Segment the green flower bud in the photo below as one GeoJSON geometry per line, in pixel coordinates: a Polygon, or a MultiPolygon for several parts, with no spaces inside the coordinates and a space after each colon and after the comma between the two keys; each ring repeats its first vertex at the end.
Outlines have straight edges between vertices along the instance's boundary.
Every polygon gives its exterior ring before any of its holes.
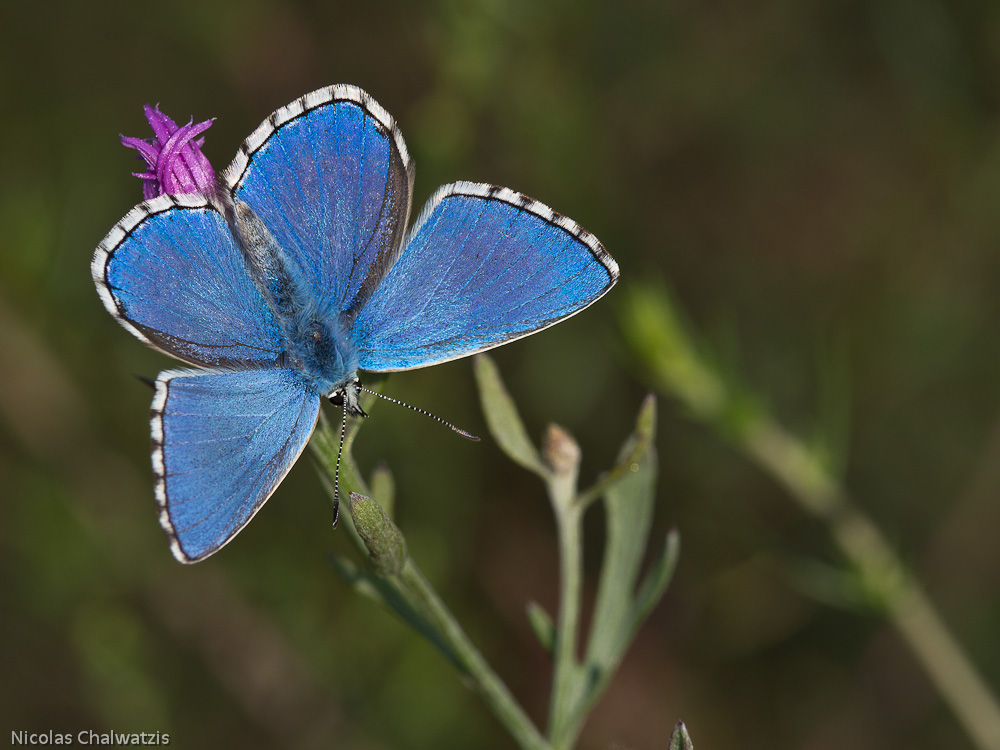
{"type": "Polygon", "coordinates": [[[407,559],[407,551],[404,537],[396,526],[387,516],[379,504],[371,498],[360,493],[350,492],[350,509],[355,528],[363,541],[369,553],[369,558],[375,573],[383,578],[400,573],[407,559]]]}

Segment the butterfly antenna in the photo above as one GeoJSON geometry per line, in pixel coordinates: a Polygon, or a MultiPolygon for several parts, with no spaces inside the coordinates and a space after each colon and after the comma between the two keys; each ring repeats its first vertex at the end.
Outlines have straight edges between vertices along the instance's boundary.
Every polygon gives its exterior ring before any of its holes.
{"type": "Polygon", "coordinates": [[[364,392],[381,398],[393,403],[407,408],[430,418],[448,427],[463,437],[473,441],[480,441],[479,437],[459,428],[453,424],[423,409],[411,405],[394,398],[384,395],[375,391],[359,385],[359,389],[364,392]]]}
{"type": "Polygon", "coordinates": [[[336,529],[339,519],[339,474],[347,424],[347,407],[345,402],[343,408],[342,426],[340,436],[336,466],[335,471],[334,493],[333,514],[332,528],[336,529]]]}

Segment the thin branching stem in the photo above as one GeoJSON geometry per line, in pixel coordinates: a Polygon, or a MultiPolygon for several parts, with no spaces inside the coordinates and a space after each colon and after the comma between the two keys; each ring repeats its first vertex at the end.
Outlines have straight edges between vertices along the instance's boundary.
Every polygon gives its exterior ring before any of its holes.
{"type": "MultiPolygon", "coordinates": [[[[602,570],[603,590],[615,593],[600,597],[601,645],[587,644],[587,664],[580,663],[579,646],[583,583],[583,517],[589,502],[576,491],[580,462],[580,448],[570,434],[555,425],[549,427],[541,453],[531,443],[493,362],[480,356],[477,367],[486,418],[497,441],[513,460],[535,473],[545,482],[556,520],[560,563],[560,604],[556,626],[538,606],[533,618],[544,647],[552,653],[554,665],[547,738],[542,735],[474,645],[408,554],[404,537],[375,499],[366,496],[368,491],[348,451],[357,428],[347,431],[343,459],[345,489],[351,490],[350,515],[358,550],[369,559],[366,568],[336,557],[333,565],[358,590],[391,608],[440,650],[461,673],[523,750],[572,750],[590,710],[614,672],[637,629],[665,589],[676,559],[676,539],[671,540],[636,593],[636,576],[648,535],[648,516],[652,512],[655,465],[651,448],[655,427],[655,401],[648,397],[640,410],[635,432],[628,438],[616,465],[590,492],[595,499],[602,491],[619,529],[629,530],[627,545],[619,537],[602,570]]],[[[312,443],[328,484],[336,480],[337,440],[329,424],[322,418],[312,443]]]]}
{"type": "MultiPolygon", "coordinates": [[[[422,622],[417,632],[422,632],[454,662],[465,676],[469,685],[478,693],[495,716],[523,750],[552,750],[550,745],[514,698],[507,687],[489,665],[408,554],[399,574],[378,579],[379,585],[390,587],[395,595],[408,602],[422,622]],[[429,630],[423,629],[424,622],[429,630]]],[[[335,481],[338,437],[325,419],[321,419],[313,438],[314,453],[327,484],[335,481]]],[[[348,451],[354,435],[350,432],[343,464],[345,471],[345,483],[349,488],[368,492],[367,488],[348,451]]],[[[353,517],[348,526],[359,551],[363,553],[367,550],[354,527],[353,517]]],[[[383,597],[383,603],[391,607],[391,597],[383,597]]],[[[407,619],[404,611],[400,615],[407,619]]]]}
{"type": "Polygon", "coordinates": [[[570,497],[553,497],[556,514],[560,560],[560,601],[556,635],[553,651],[553,683],[551,692],[548,735],[553,747],[557,750],[571,747],[579,731],[579,722],[574,722],[579,692],[579,665],[577,659],[577,650],[582,599],[582,535],[581,520],[582,512],[570,497]]]}
{"type": "Polygon", "coordinates": [[[852,502],[844,488],[814,451],[776,422],[761,405],[746,410],[746,395],[737,393],[697,349],[665,291],[645,288],[634,292],[628,303],[628,332],[637,350],[645,353],[658,387],[674,396],[689,409],[692,415],[738,447],[788,491],[788,496],[807,512],[824,522],[837,545],[883,608],[977,748],[981,750],[1000,750],[1000,705],[911,572],[903,564],[873,520],[852,502]]]}
{"type": "Polygon", "coordinates": [[[1000,708],[990,690],[942,619],[919,583],[896,554],[872,519],[851,502],[845,492],[796,438],[762,415],[758,423],[738,435],[739,442],[750,455],[788,490],[802,508],[824,520],[839,548],[878,597],[890,620],[921,663],[938,692],[951,708],[977,747],[983,750],[1000,750],[1000,708]]]}
{"type": "Polygon", "coordinates": [[[453,615],[410,558],[397,578],[400,584],[449,646],[473,688],[481,695],[490,709],[523,750],[551,750],[551,746],[544,738],[501,680],[472,643],[453,615]]]}

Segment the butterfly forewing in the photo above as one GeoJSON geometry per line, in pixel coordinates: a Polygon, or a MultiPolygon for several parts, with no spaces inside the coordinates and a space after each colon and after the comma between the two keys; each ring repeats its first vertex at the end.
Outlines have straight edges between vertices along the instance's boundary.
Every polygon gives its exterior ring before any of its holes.
{"type": "Polygon", "coordinates": [[[93,278],[106,307],[129,331],[145,342],[188,363],[210,366],[243,366],[274,362],[282,348],[277,322],[246,273],[244,263],[223,217],[209,206],[204,196],[164,196],[136,206],[109,234],[96,251],[92,265],[93,278]]]}
{"type": "Polygon", "coordinates": [[[310,281],[320,307],[338,314],[345,311],[350,319],[362,307],[396,259],[409,215],[412,169],[403,139],[390,116],[368,95],[356,87],[340,85],[316,91],[277,111],[248,139],[225,175],[236,199],[245,201],[260,217],[310,281]]]}
{"type": "Polygon", "coordinates": [[[607,292],[618,278],[618,266],[593,235],[541,203],[508,189],[473,183],[457,183],[442,188],[428,203],[414,227],[398,261],[358,317],[351,332],[358,349],[361,369],[376,371],[402,370],[429,365],[472,354],[533,333],[581,310],[607,292]]]}

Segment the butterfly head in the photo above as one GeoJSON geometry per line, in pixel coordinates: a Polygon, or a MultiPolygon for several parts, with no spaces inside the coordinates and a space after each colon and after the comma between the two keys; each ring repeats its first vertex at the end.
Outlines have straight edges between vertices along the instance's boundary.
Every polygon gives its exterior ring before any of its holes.
{"type": "Polygon", "coordinates": [[[329,394],[328,397],[331,403],[337,406],[342,406],[347,414],[364,417],[370,416],[361,408],[359,399],[360,393],[363,389],[357,376],[350,378],[346,383],[329,394]]]}

